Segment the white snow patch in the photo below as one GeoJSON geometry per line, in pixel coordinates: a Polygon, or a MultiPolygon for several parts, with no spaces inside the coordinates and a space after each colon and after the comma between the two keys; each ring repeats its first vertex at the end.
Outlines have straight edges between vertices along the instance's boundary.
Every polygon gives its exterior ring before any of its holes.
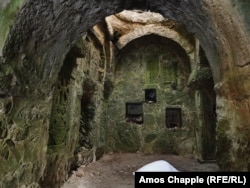
{"type": "Polygon", "coordinates": [[[138,169],[134,172],[132,173],[135,174],[135,172],[180,172],[177,169],[168,162],[164,160],[157,160],[159,161],[155,161],[147,164],[138,169]]]}

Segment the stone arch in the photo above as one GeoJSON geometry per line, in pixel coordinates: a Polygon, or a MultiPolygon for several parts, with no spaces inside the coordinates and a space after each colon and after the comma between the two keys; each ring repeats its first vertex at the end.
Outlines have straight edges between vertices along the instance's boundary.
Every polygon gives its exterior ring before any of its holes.
{"type": "Polygon", "coordinates": [[[123,48],[126,45],[133,40],[140,37],[147,35],[154,34],[167,38],[171,39],[180,44],[185,50],[187,54],[191,53],[194,49],[194,47],[177,32],[172,30],[168,28],[163,26],[151,25],[145,25],[144,27],[134,30],[133,32],[123,36],[118,40],[117,45],[119,49],[123,48]]]}
{"type": "MultiPolygon", "coordinates": [[[[192,48],[191,43],[189,47],[191,48],[185,48],[179,43],[175,40],[169,37],[168,38],[166,33],[165,35],[167,36],[163,36],[153,33],[149,33],[147,34],[142,34],[141,36],[137,36],[135,37],[129,41],[126,41],[124,44],[123,43],[121,48],[119,48],[118,56],[122,56],[120,55],[124,53],[123,50],[126,51],[130,48],[129,45],[137,41],[141,41],[144,37],[144,40],[150,39],[151,41],[153,37],[155,40],[159,40],[161,38],[162,43],[165,43],[165,45],[172,46],[168,50],[175,56],[176,60],[177,61],[185,66],[185,70],[187,74],[186,77],[189,77],[190,73],[191,75],[192,70],[195,66],[195,60],[194,49],[190,49],[192,48]],[[188,54],[187,51],[189,49],[190,51],[188,54]],[[176,50],[171,50],[171,49],[175,49],[176,50]]],[[[117,64],[116,60],[114,60],[114,68],[115,72],[120,68],[121,64],[122,63],[117,64]]],[[[159,61],[163,61],[163,62],[167,61],[165,55],[161,55],[163,56],[159,57],[159,61]]],[[[132,37],[133,37],[133,32],[131,33],[132,37]]],[[[127,35],[123,36],[126,38],[127,35]]],[[[116,59],[117,57],[113,58],[116,59]]],[[[119,43],[119,42],[120,41],[116,42],[119,43]]],[[[150,44],[149,42],[148,45],[150,44]]]]}
{"type": "Polygon", "coordinates": [[[145,25],[144,27],[137,29],[130,33],[121,37],[120,38],[116,44],[119,49],[121,49],[125,46],[130,42],[140,37],[153,34],[170,39],[176,42],[177,43],[185,50],[186,54],[188,54],[190,61],[190,62],[194,62],[194,58],[195,58],[193,54],[194,50],[194,46],[190,44],[188,40],[185,40],[185,38],[181,36],[178,32],[174,31],[169,28],[163,26],[151,25],[145,25]]]}
{"type": "MultiPolygon", "coordinates": [[[[219,148],[223,152],[218,155],[222,167],[227,170],[233,169],[242,170],[249,170],[249,159],[243,159],[240,167],[235,159],[242,159],[243,155],[249,154],[249,149],[243,147],[249,142],[248,138],[249,126],[246,132],[241,128],[248,126],[250,121],[249,114],[250,95],[248,87],[249,77],[249,64],[250,44],[249,39],[244,30],[236,14],[232,9],[229,1],[220,1],[202,0],[197,2],[196,0],[182,1],[171,0],[167,1],[160,0],[148,2],[148,8],[152,11],[161,13],[164,17],[173,19],[184,24],[189,32],[194,33],[199,40],[205,52],[210,64],[216,86],[219,102],[217,112],[221,114],[218,121],[219,129],[218,141],[220,142],[219,148]],[[234,133],[242,134],[240,138],[225,131],[232,129],[234,133]],[[243,145],[236,148],[231,148],[234,141],[243,145]],[[232,110],[229,115],[228,109],[232,110]]],[[[20,96],[19,89],[25,90],[23,99],[30,101],[33,99],[28,96],[38,96],[50,100],[48,95],[52,86],[56,79],[67,53],[80,37],[91,27],[109,15],[117,13],[125,9],[124,1],[120,0],[115,1],[113,0],[102,1],[94,0],[85,1],[77,0],[73,2],[65,1],[49,1],[31,0],[26,2],[20,11],[10,32],[4,48],[3,56],[12,68],[19,81],[18,86],[11,91],[12,95],[20,96]],[[22,73],[35,75],[32,80],[22,73]]],[[[30,112],[33,107],[31,104],[27,107],[30,112]]],[[[40,100],[40,104],[44,103],[44,100],[40,100]]],[[[38,170],[41,177],[43,173],[38,170]]],[[[13,108],[19,109],[14,104],[13,108]]],[[[39,178],[32,177],[34,180],[39,178]]]]}
{"type": "MultiPolygon", "coordinates": [[[[79,1],[72,3],[65,2],[61,3],[39,3],[39,1],[30,1],[25,4],[19,14],[11,31],[5,46],[3,55],[11,62],[15,56],[17,64],[21,62],[24,56],[42,65],[40,79],[36,79],[44,81],[49,78],[53,78],[57,70],[61,65],[66,53],[73,44],[91,27],[100,21],[106,16],[119,12],[124,9],[125,4],[121,1],[114,1],[110,0],[104,2],[94,1],[90,3],[86,3],[79,1]],[[40,59],[36,59],[30,54],[35,54],[36,57],[40,56],[40,59]],[[57,48],[57,54],[53,53],[57,48]],[[67,34],[62,34],[67,30],[67,34]],[[66,12],[64,8],[68,8],[66,12]],[[29,22],[36,25],[29,24],[29,22]],[[43,42],[40,42],[41,38],[43,42]]],[[[220,36],[231,39],[234,41],[240,38],[240,44],[242,45],[244,41],[244,34],[242,30],[231,32],[231,36],[227,36],[228,31],[232,30],[225,15],[229,16],[235,25],[239,25],[232,15],[228,10],[231,10],[228,3],[224,2],[208,2],[205,0],[201,2],[186,1],[180,2],[171,1],[165,2],[161,1],[153,2],[148,2],[149,10],[161,13],[164,17],[168,17],[184,24],[190,32],[195,33],[197,38],[201,41],[201,44],[206,52],[216,83],[220,78],[220,69],[216,65],[220,64],[221,58],[224,63],[222,55],[228,58],[227,55],[234,50],[229,48],[223,42],[216,40],[216,36],[220,36]],[[222,9],[216,13],[212,11],[214,6],[222,7],[227,5],[228,9],[222,9]],[[218,29],[218,24],[223,26],[223,29],[218,29]],[[222,48],[225,54],[220,54],[222,48]],[[243,35],[241,39],[238,35],[243,35]]],[[[243,55],[236,55],[239,60],[247,57],[245,51],[243,55]]],[[[17,70],[21,68],[16,65],[13,65],[17,70]]],[[[242,62],[244,65],[244,61],[238,61],[238,64],[242,62]]],[[[238,50],[239,54],[243,53],[238,50]]],[[[234,28],[241,28],[240,26],[234,28]]]]}
{"type": "MultiPolygon", "coordinates": [[[[35,62],[43,65],[41,79],[53,78],[56,71],[62,64],[63,57],[65,56],[71,45],[75,43],[88,29],[100,21],[106,16],[116,13],[124,9],[122,1],[109,1],[101,2],[94,1],[90,3],[86,3],[79,1],[72,3],[45,3],[41,4],[37,1],[31,1],[26,3],[20,12],[11,31],[4,50],[4,56],[8,59],[13,60],[13,56],[20,60],[26,53],[27,58],[36,59],[29,54],[35,53],[35,56],[42,56],[41,60],[37,58],[35,62]],[[26,22],[36,23],[35,27],[26,22]],[[44,39],[42,43],[38,40],[44,39]],[[63,9],[67,7],[67,12],[63,9]],[[67,34],[62,34],[67,30],[67,34]],[[57,54],[53,53],[57,49],[57,54]],[[56,11],[53,7],[57,7],[56,11]],[[19,36],[15,34],[19,32],[19,36]],[[26,18],[29,18],[28,22],[26,18]]],[[[149,6],[152,11],[159,12],[165,17],[173,18],[182,23],[184,23],[191,32],[196,32],[199,39],[205,44],[207,43],[206,38],[207,31],[201,31],[202,27],[209,21],[205,13],[201,13],[194,7],[195,3],[190,3],[189,6],[181,3],[181,5],[171,1],[164,3],[160,1],[159,2],[149,3],[149,6]],[[176,14],[179,10],[183,10],[183,14],[176,14]],[[197,13],[201,17],[196,17],[197,13]],[[183,17],[183,15],[188,15],[188,17],[183,17]]],[[[217,53],[212,49],[206,49],[211,51],[211,56],[215,58],[217,57],[217,53]]],[[[215,69],[214,66],[211,68],[215,69]]],[[[196,6],[201,6],[200,4],[196,6]]],[[[213,46],[217,44],[212,44],[213,46]]]]}
{"type": "MultiPolygon", "coordinates": [[[[45,81],[48,77],[55,79],[55,72],[61,65],[66,53],[73,44],[91,27],[100,21],[106,16],[122,11],[126,7],[124,1],[114,1],[110,0],[104,2],[94,1],[90,3],[86,3],[79,1],[72,3],[62,2],[64,3],[39,3],[39,1],[33,1],[27,2],[19,13],[14,25],[10,32],[8,39],[5,46],[3,55],[11,62],[16,57],[16,64],[20,63],[24,57],[31,59],[38,64],[42,64],[40,76],[36,81],[41,80],[45,81]],[[36,54],[36,56],[43,56],[40,60],[36,59],[29,54],[36,54]],[[67,35],[62,34],[67,30],[67,35]],[[56,48],[58,53],[53,53],[56,48]],[[64,8],[68,8],[66,12],[64,8]],[[29,24],[29,22],[36,25],[29,24]]],[[[238,60],[236,64],[243,65],[246,63],[247,52],[243,52],[236,50],[240,55],[236,54],[230,42],[240,42],[239,46],[243,46],[245,35],[237,21],[233,16],[232,11],[228,2],[209,2],[205,0],[201,2],[189,1],[178,2],[172,1],[165,2],[161,1],[153,2],[148,2],[148,8],[152,11],[160,13],[165,17],[168,17],[184,24],[190,32],[194,33],[199,40],[208,57],[215,81],[216,82],[220,80],[220,69],[217,65],[222,61],[226,63],[231,61],[228,55],[232,52],[235,54],[238,60]],[[239,31],[231,32],[229,36],[227,31],[232,31],[231,24],[228,23],[231,18],[232,23],[240,27],[233,27],[239,31]],[[217,12],[212,11],[216,7],[229,7],[226,9],[222,9],[217,12]],[[219,41],[217,36],[221,36],[232,40],[219,41]],[[218,28],[216,25],[221,25],[223,29],[218,28]],[[225,46],[225,42],[230,44],[225,46]]],[[[17,70],[21,68],[16,65],[17,70]]]]}

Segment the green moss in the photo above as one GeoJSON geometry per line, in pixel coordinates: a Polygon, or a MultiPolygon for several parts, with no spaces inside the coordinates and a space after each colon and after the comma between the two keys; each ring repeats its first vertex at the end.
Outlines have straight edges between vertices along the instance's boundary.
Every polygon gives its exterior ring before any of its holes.
{"type": "Polygon", "coordinates": [[[146,79],[145,83],[148,84],[152,83],[156,83],[158,82],[159,68],[157,60],[158,60],[156,56],[154,60],[154,55],[153,57],[147,60],[146,65],[146,79]]]}
{"type": "Polygon", "coordinates": [[[86,56],[87,48],[87,47],[81,37],[75,44],[75,46],[71,49],[73,53],[74,53],[79,57],[84,57],[86,56]]]}
{"type": "Polygon", "coordinates": [[[10,86],[13,81],[14,73],[10,66],[8,64],[0,62],[0,88],[6,90],[8,88],[10,88],[10,86]]]}
{"type": "Polygon", "coordinates": [[[212,78],[212,73],[210,68],[209,67],[205,67],[203,68],[202,68],[198,70],[197,69],[192,71],[192,73],[191,73],[188,81],[188,85],[191,86],[198,87],[201,83],[199,82],[206,80],[208,80],[212,78]]]}
{"type": "Polygon", "coordinates": [[[217,130],[217,150],[216,155],[218,166],[223,170],[229,170],[231,169],[230,154],[230,149],[232,146],[232,141],[231,141],[226,133],[229,128],[228,126],[229,124],[228,120],[224,119],[218,121],[217,130]]]}
{"type": "Polygon", "coordinates": [[[1,27],[0,32],[0,50],[1,50],[4,44],[4,42],[6,38],[7,34],[9,30],[9,27],[12,25],[16,15],[19,9],[23,2],[23,0],[11,0],[3,10],[0,9],[0,23],[1,27]]]}
{"type": "Polygon", "coordinates": [[[105,100],[109,100],[108,99],[114,88],[114,84],[111,80],[107,79],[106,79],[104,83],[104,88],[103,95],[105,100]]]}
{"type": "Polygon", "coordinates": [[[117,151],[128,152],[135,152],[139,150],[140,146],[140,139],[137,127],[136,127],[137,125],[134,126],[126,123],[118,123],[117,126],[118,132],[117,136],[116,149],[117,151]]]}
{"type": "Polygon", "coordinates": [[[58,145],[53,145],[49,146],[47,152],[48,156],[49,156],[55,153],[60,153],[65,152],[65,144],[62,144],[58,145]]]}
{"type": "Polygon", "coordinates": [[[180,136],[182,132],[180,131],[172,131],[166,130],[158,136],[157,140],[153,143],[153,147],[152,147],[154,152],[156,153],[173,154],[178,154],[177,147],[180,136]]]}
{"type": "Polygon", "coordinates": [[[4,149],[3,147],[3,151],[1,147],[2,152],[4,152],[5,151],[7,155],[6,154],[7,159],[3,159],[1,162],[0,169],[0,175],[3,174],[5,174],[9,172],[14,171],[19,167],[19,164],[16,158],[15,153],[14,153],[7,147],[5,147],[4,149]]]}
{"type": "Polygon", "coordinates": [[[149,129],[152,129],[154,126],[156,122],[155,121],[155,116],[151,114],[145,114],[144,119],[145,117],[145,123],[149,129]]]}
{"type": "Polygon", "coordinates": [[[175,147],[174,149],[173,143],[170,142],[170,140],[164,139],[163,138],[158,140],[153,144],[153,151],[156,153],[172,154],[176,154],[175,147]]]}
{"type": "Polygon", "coordinates": [[[236,131],[234,133],[234,143],[238,143],[233,146],[235,147],[230,149],[232,150],[231,152],[234,159],[233,164],[233,169],[235,169],[239,171],[249,171],[249,164],[250,148],[248,143],[250,143],[250,136],[249,138],[250,132],[250,127],[246,126],[238,126],[237,128],[236,126],[236,131]]]}
{"type": "Polygon", "coordinates": [[[150,134],[146,136],[144,140],[145,140],[146,143],[150,143],[154,140],[156,139],[157,135],[155,134],[150,134]]]}
{"type": "Polygon", "coordinates": [[[74,61],[72,60],[67,60],[71,58],[71,54],[68,54],[63,66],[59,73],[56,90],[55,90],[53,98],[52,111],[53,116],[51,117],[49,129],[49,145],[59,145],[64,143],[67,135],[67,133],[69,130],[69,126],[73,120],[74,119],[72,115],[73,114],[72,110],[75,110],[75,105],[72,109],[71,105],[74,104],[74,96],[72,96],[71,83],[71,75],[67,74],[66,70],[68,70],[72,72],[74,68],[74,61]],[[67,63],[65,62],[72,62],[71,64],[67,63]]]}
{"type": "Polygon", "coordinates": [[[59,105],[54,104],[52,111],[53,116],[50,123],[50,145],[59,145],[63,143],[66,137],[67,132],[66,121],[65,123],[66,119],[65,121],[66,113],[65,115],[66,104],[59,104],[59,105]]]}
{"type": "MultiPolygon", "coordinates": [[[[186,114],[190,114],[189,109],[193,109],[193,104],[191,103],[194,99],[189,96],[183,85],[186,84],[186,77],[189,73],[184,67],[185,65],[177,61],[175,55],[167,48],[158,44],[157,40],[152,41],[152,45],[147,45],[143,42],[150,42],[145,40],[140,44],[138,40],[128,51],[127,48],[129,45],[119,52],[116,61],[118,68],[115,77],[113,93],[109,97],[109,104],[107,114],[107,125],[108,130],[107,139],[108,145],[111,149],[115,148],[115,151],[135,151],[139,150],[148,153],[153,153],[154,151],[161,153],[175,153],[179,152],[178,143],[180,141],[176,132],[172,134],[173,131],[166,130],[167,134],[162,134],[166,129],[165,108],[169,105],[179,105],[184,109],[183,118],[183,122],[186,127],[187,132],[182,131],[183,135],[188,135],[191,130],[194,121],[190,123],[194,116],[187,117],[186,114]],[[145,89],[154,87],[157,91],[157,103],[151,104],[143,103],[143,107],[144,123],[141,125],[123,124],[125,117],[125,102],[144,102],[145,98],[145,89]],[[130,126],[138,128],[138,133],[134,133],[130,130],[130,126]]],[[[183,149],[183,153],[185,153],[185,149],[183,149]]]]}

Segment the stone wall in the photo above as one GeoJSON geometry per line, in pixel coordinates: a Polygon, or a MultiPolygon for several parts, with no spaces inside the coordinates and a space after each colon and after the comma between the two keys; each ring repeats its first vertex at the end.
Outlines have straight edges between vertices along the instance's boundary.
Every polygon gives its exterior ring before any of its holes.
{"type": "Polygon", "coordinates": [[[160,153],[178,154],[186,156],[194,156],[194,144],[195,140],[194,133],[194,126],[196,123],[196,112],[194,108],[194,95],[190,94],[187,86],[187,82],[190,71],[190,63],[188,58],[179,52],[181,48],[178,44],[162,37],[152,35],[137,39],[120,51],[115,59],[115,67],[114,89],[108,101],[107,123],[108,127],[107,130],[109,137],[107,137],[109,150],[120,152],[129,152],[160,153]],[[141,124],[126,122],[126,102],[142,103],[143,109],[144,122],[141,124]],[[167,128],[166,121],[166,107],[171,108],[181,108],[182,114],[182,127],[174,129],[167,128]],[[157,99],[156,103],[145,103],[145,89],[156,88],[157,99]]]}
{"type": "MultiPolygon", "coordinates": [[[[1,53],[5,57],[1,66],[1,78],[0,82],[1,94],[1,111],[0,118],[1,122],[0,155],[1,162],[0,171],[1,185],[9,187],[39,187],[39,183],[44,174],[47,164],[47,157],[50,121],[53,93],[53,88],[66,56],[78,39],[90,28],[106,16],[124,10],[124,1],[115,1],[111,0],[103,1],[53,1],[30,0],[25,2],[17,17],[11,15],[8,19],[0,20],[5,28],[13,23],[10,32],[4,29],[0,36],[5,45],[3,53],[1,44],[1,53]]],[[[217,112],[217,162],[222,170],[235,171],[249,171],[249,121],[249,106],[250,102],[249,85],[249,57],[250,47],[249,36],[244,25],[247,21],[243,22],[236,15],[229,1],[219,1],[203,0],[198,2],[194,0],[187,1],[150,1],[148,5],[149,9],[160,13],[165,17],[174,19],[182,23],[199,39],[209,61],[215,83],[217,112]]],[[[52,180],[59,182],[64,179],[69,169],[68,155],[61,160],[56,160],[61,167],[57,172],[62,173],[62,178],[52,180]]],[[[7,6],[6,2],[22,2],[21,1],[1,1],[1,14],[7,6]]],[[[155,138],[155,134],[147,137],[147,143],[155,138]]],[[[241,16],[245,15],[247,11],[242,11],[241,16]]]]}
{"type": "Polygon", "coordinates": [[[23,3],[23,0],[2,0],[0,3],[0,23],[1,27],[0,32],[0,56],[2,56],[2,50],[9,31],[9,29],[12,25],[15,19],[17,14],[23,3]]]}
{"type": "Polygon", "coordinates": [[[239,0],[230,0],[230,1],[232,5],[239,14],[243,21],[250,36],[250,10],[249,12],[250,8],[250,3],[249,1],[239,0]]]}
{"type": "Polygon", "coordinates": [[[104,61],[101,56],[102,50],[97,44],[97,40],[86,34],[69,53],[65,59],[57,80],[55,84],[55,89],[52,104],[52,108],[49,129],[49,135],[47,157],[47,163],[44,175],[41,181],[41,187],[54,187],[58,186],[67,179],[69,171],[82,165],[86,165],[98,159],[104,152],[104,140],[102,137],[105,132],[101,130],[100,117],[102,107],[103,87],[103,78],[99,75],[99,71],[104,61]],[[84,48],[84,54],[79,53],[84,48]]]}
{"type": "MultiPolygon", "coordinates": [[[[19,95],[10,95],[2,90],[1,97],[0,136],[1,149],[0,158],[2,162],[0,167],[1,171],[0,186],[19,187],[24,186],[41,187],[59,187],[62,182],[66,180],[71,169],[78,167],[83,164],[87,164],[99,158],[104,152],[104,133],[103,129],[100,125],[100,116],[102,107],[103,87],[103,75],[98,71],[103,66],[104,60],[101,55],[102,51],[96,44],[95,40],[88,35],[88,43],[85,36],[77,45],[70,50],[66,57],[56,80],[47,97],[42,97],[38,95],[30,100],[25,95],[25,89],[15,90],[19,95]],[[89,144],[86,148],[86,143],[89,144]],[[82,137],[85,141],[81,140],[82,137]]],[[[6,84],[11,83],[7,86],[16,88],[16,78],[12,69],[1,59],[0,65],[2,70],[1,81],[6,84]]],[[[39,90],[35,92],[39,93],[39,90]]]]}

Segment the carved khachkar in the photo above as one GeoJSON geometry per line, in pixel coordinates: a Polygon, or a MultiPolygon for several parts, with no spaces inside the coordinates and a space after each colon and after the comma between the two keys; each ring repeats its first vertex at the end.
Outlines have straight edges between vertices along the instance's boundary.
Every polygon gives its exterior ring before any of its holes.
{"type": "Polygon", "coordinates": [[[53,102],[52,112],[53,116],[51,118],[49,132],[49,145],[57,145],[62,144],[65,140],[66,135],[67,131],[66,113],[67,107],[67,97],[69,92],[67,87],[63,85],[64,84],[59,82],[54,95],[53,102]]]}
{"type": "Polygon", "coordinates": [[[74,99],[70,95],[70,82],[73,78],[71,74],[74,67],[74,63],[67,63],[67,58],[59,74],[57,82],[55,84],[55,88],[53,98],[51,115],[49,130],[49,145],[59,145],[64,143],[69,129],[69,124],[68,122],[70,118],[68,114],[69,110],[70,99],[74,99]]]}

